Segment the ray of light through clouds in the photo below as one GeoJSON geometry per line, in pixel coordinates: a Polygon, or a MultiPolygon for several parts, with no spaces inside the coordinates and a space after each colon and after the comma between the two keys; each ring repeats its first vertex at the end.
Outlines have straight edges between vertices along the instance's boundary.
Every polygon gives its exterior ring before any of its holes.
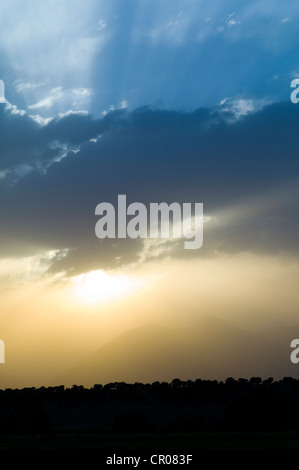
{"type": "Polygon", "coordinates": [[[0,268],[2,321],[0,331],[12,345],[13,371],[22,377],[22,368],[31,361],[44,360],[50,370],[39,364],[29,370],[34,384],[71,363],[128,328],[155,322],[168,326],[189,324],[207,315],[216,315],[250,328],[295,321],[298,308],[297,283],[299,269],[298,220],[298,131],[299,107],[290,102],[290,81],[299,76],[298,49],[299,6],[297,1],[259,0],[163,0],[1,0],[0,5],[0,76],[5,82],[5,103],[0,104],[0,268]],[[98,239],[95,235],[95,206],[101,202],[116,203],[118,194],[126,194],[128,202],[204,202],[204,244],[200,250],[185,250],[182,239],[98,239]],[[52,357],[49,351],[52,343],[57,344],[57,353],[52,357]],[[24,354],[25,334],[31,339],[24,354]]]}
{"type": "Polygon", "coordinates": [[[71,7],[64,1],[47,0],[39,3],[27,1],[2,1],[0,8],[1,17],[5,18],[0,31],[1,42],[2,72],[8,83],[8,95],[21,105],[27,106],[43,115],[53,115],[56,111],[64,112],[68,109],[89,109],[98,112],[127,100],[131,106],[160,103],[167,107],[195,108],[200,105],[215,104],[225,97],[244,93],[249,97],[267,97],[271,99],[286,97],[281,84],[291,72],[292,54],[297,46],[294,36],[298,14],[298,6],[293,0],[286,6],[281,2],[264,0],[251,2],[188,1],[178,0],[171,2],[129,0],[122,3],[117,0],[109,2],[90,0],[83,4],[80,0],[73,1],[71,7]],[[96,98],[90,102],[94,92],[96,98]],[[256,55],[257,44],[260,50],[256,55]],[[260,68],[265,61],[267,66],[260,68]]]}
{"type": "Polygon", "coordinates": [[[102,31],[98,31],[94,11],[98,8],[105,9],[105,2],[89,0],[83,4],[80,0],[73,1],[71,5],[64,1],[49,0],[42,2],[20,1],[14,0],[1,2],[0,9],[1,18],[5,18],[5,22],[1,23],[1,53],[4,66],[4,73],[9,79],[9,94],[32,110],[38,110],[43,114],[54,113],[58,111],[64,111],[69,108],[76,109],[81,107],[88,108],[92,91],[91,87],[92,71],[95,55],[100,53],[107,39],[107,35],[102,31]],[[13,95],[12,86],[21,95],[21,99],[13,95]]]}

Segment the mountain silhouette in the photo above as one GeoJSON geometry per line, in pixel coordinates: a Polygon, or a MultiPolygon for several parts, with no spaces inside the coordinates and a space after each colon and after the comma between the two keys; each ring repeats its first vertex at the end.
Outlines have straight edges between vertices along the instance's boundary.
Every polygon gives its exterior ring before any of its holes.
{"type": "Polygon", "coordinates": [[[170,381],[176,377],[184,380],[200,378],[221,380],[231,376],[235,378],[257,376],[266,377],[271,376],[277,378],[288,376],[298,377],[299,367],[290,362],[290,340],[296,337],[296,333],[299,329],[294,327],[270,329],[260,333],[245,330],[220,319],[212,317],[206,317],[187,328],[176,329],[155,325],[147,325],[126,331],[104,345],[91,355],[81,361],[74,367],[57,376],[53,383],[66,385],[81,384],[89,387],[97,383],[122,382],[139,382],[170,381]]]}

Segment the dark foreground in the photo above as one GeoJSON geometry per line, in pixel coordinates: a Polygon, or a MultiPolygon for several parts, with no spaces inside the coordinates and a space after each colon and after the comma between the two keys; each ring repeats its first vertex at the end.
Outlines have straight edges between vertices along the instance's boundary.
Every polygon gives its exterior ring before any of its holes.
{"type": "Polygon", "coordinates": [[[175,379],[170,383],[136,384],[116,383],[97,385],[87,390],[83,386],[27,388],[20,390],[0,390],[0,452],[13,452],[14,457],[24,458],[24,453],[38,461],[38,455],[46,454],[53,457],[58,453],[66,453],[76,459],[83,454],[83,460],[95,455],[100,464],[108,467],[107,459],[123,455],[144,455],[144,459],[140,461],[139,468],[147,468],[151,454],[192,455],[193,462],[197,465],[205,459],[222,462],[242,459],[248,461],[258,459],[281,461],[283,465],[292,458],[299,456],[299,380],[288,378],[276,381],[271,378],[265,380],[255,377],[249,380],[228,378],[225,382],[198,380],[185,382],[175,379]]]}
{"type": "Polygon", "coordinates": [[[177,451],[187,453],[194,451],[216,450],[223,451],[278,451],[293,451],[297,450],[299,455],[299,436],[295,433],[290,432],[278,433],[261,433],[168,433],[160,435],[148,433],[140,434],[136,433],[78,434],[64,434],[55,436],[43,435],[36,436],[18,435],[1,436],[0,446],[0,450],[6,449],[33,450],[61,450],[65,449],[74,450],[85,450],[85,449],[106,451],[107,455],[117,451],[152,451],[161,452],[165,451],[174,453],[177,451]]]}

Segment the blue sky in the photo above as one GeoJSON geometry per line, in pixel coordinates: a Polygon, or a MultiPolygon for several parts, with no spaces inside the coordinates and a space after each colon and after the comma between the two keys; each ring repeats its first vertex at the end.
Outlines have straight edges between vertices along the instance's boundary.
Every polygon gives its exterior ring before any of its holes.
{"type": "Polygon", "coordinates": [[[132,109],[146,105],[169,109],[192,110],[202,106],[214,106],[226,98],[241,98],[261,102],[288,100],[290,82],[299,68],[297,54],[299,43],[297,28],[299,17],[299,6],[297,1],[255,0],[251,1],[149,0],[71,1],[46,0],[42,2],[26,0],[1,1],[0,12],[1,21],[0,42],[1,74],[6,83],[7,99],[22,109],[28,110],[31,114],[46,117],[72,110],[83,110],[98,114],[112,109],[128,107],[132,109]]]}

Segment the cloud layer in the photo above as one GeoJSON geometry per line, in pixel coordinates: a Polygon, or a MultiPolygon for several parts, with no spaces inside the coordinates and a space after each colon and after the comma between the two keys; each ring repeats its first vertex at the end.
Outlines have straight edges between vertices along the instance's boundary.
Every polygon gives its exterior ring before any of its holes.
{"type": "Polygon", "coordinates": [[[124,266],[157,256],[190,257],[247,251],[257,253],[298,253],[298,165],[296,135],[299,109],[290,103],[281,103],[270,105],[240,117],[226,101],[221,107],[201,108],[192,113],[143,108],[130,112],[126,109],[113,111],[100,118],[74,113],[54,119],[44,126],[38,124],[26,114],[18,114],[12,107],[1,108],[0,127],[2,133],[0,167],[2,171],[1,190],[1,256],[33,254],[37,250],[64,250],[63,254],[53,258],[51,269],[72,272],[82,272],[91,269],[124,266]],[[204,232],[204,247],[195,252],[183,249],[183,243],[166,243],[137,240],[100,240],[96,238],[94,229],[97,218],[94,213],[97,204],[106,201],[116,204],[118,194],[127,194],[128,203],[137,201],[146,204],[153,202],[203,202],[207,221],[204,232]]]}

